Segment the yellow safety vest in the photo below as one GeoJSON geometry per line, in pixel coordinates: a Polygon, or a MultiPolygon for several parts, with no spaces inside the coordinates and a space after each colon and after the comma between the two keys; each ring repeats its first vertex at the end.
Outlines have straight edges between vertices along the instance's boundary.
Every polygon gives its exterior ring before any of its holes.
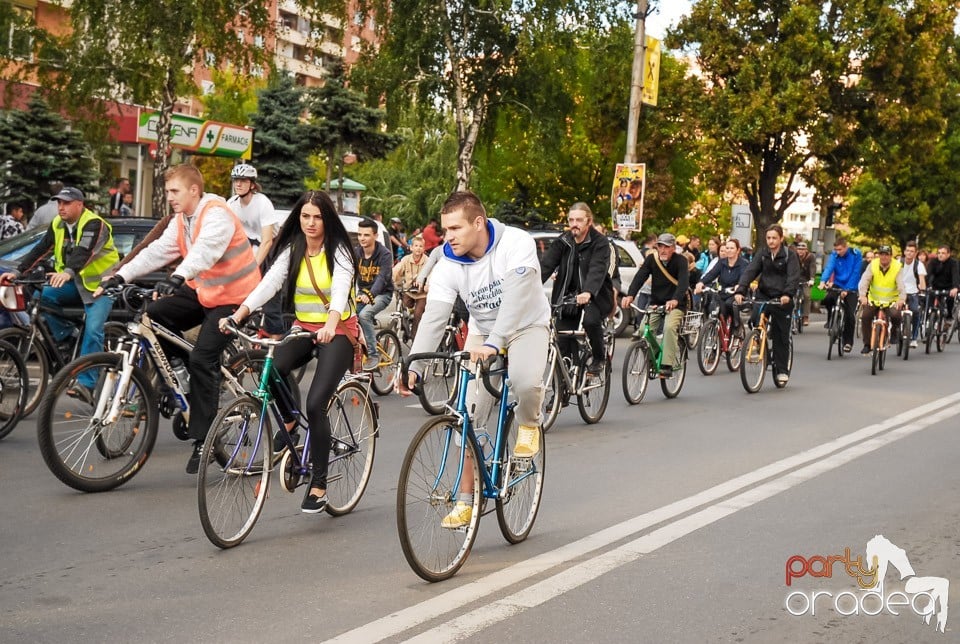
{"type": "Polygon", "coordinates": [[[869,263],[872,276],[868,292],[868,298],[872,305],[887,307],[899,299],[899,294],[897,284],[897,276],[902,267],[900,262],[893,259],[885,274],[880,269],[880,261],[878,257],[869,263]]]}
{"type": "MultiPolygon", "coordinates": [[[[313,273],[316,278],[317,285],[322,291],[328,302],[331,298],[332,272],[327,269],[326,251],[314,257],[304,256],[299,267],[294,296],[294,307],[296,318],[300,321],[317,324],[322,324],[326,322],[328,317],[328,309],[323,303],[312,283],[306,262],[311,262],[313,273]]],[[[349,304],[346,311],[341,312],[341,320],[347,320],[353,315],[349,304]]]]}
{"type": "MultiPolygon", "coordinates": [[[[92,256],[90,260],[79,272],[79,276],[85,289],[92,292],[99,286],[103,275],[119,261],[119,255],[115,247],[110,224],[88,209],[84,209],[74,228],[74,239],[77,243],[82,237],[83,230],[90,221],[101,222],[106,225],[108,236],[106,243],[92,256]]],[[[53,251],[55,272],[63,272],[65,268],[64,255],[64,242],[67,228],[61,217],[57,214],[52,223],[54,234],[54,246],[53,251]]]]}

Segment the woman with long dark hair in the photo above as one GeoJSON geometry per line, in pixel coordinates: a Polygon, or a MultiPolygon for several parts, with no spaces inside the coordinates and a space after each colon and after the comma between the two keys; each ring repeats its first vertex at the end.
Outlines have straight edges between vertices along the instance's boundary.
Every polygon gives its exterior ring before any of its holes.
{"type": "MultiPolygon", "coordinates": [[[[270,267],[260,283],[231,317],[237,325],[282,289],[283,311],[295,313],[297,326],[314,333],[314,337],[293,340],[278,347],[275,354],[274,367],[282,377],[307,363],[316,352],[317,366],[306,400],[305,409],[310,429],[312,462],[312,479],[301,506],[304,513],[320,513],[326,505],[326,480],[331,438],[330,424],[326,412],[330,400],[342,378],[353,362],[354,345],[347,333],[355,340],[358,334],[356,308],[352,294],[356,265],[348,234],[328,195],[320,190],[305,193],[292,209],[268,256],[270,267]]],[[[288,432],[295,428],[292,410],[285,409],[281,399],[277,398],[288,432]]],[[[273,439],[276,451],[286,444],[279,435],[273,439]]],[[[225,329],[228,317],[221,320],[221,329],[225,329]]]]}

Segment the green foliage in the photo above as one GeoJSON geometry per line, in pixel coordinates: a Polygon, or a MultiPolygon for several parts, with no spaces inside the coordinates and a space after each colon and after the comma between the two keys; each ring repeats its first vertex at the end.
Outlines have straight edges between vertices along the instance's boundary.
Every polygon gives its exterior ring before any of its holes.
{"type": "Polygon", "coordinates": [[[90,149],[70,123],[51,110],[38,92],[31,99],[27,111],[11,110],[0,114],[0,169],[0,190],[3,200],[31,203],[44,202],[49,198],[49,183],[59,181],[66,185],[78,187],[91,197],[90,204],[95,205],[94,192],[97,178],[90,149]]]}
{"type": "Polygon", "coordinates": [[[291,77],[282,73],[273,76],[269,85],[258,93],[258,109],[251,121],[260,150],[253,162],[258,171],[259,180],[265,193],[277,207],[291,206],[301,196],[305,188],[304,179],[314,173],[307,159],[313,147],[314,136],[312,128],[301,120],[303,92],[295,86],[291,77]]]}

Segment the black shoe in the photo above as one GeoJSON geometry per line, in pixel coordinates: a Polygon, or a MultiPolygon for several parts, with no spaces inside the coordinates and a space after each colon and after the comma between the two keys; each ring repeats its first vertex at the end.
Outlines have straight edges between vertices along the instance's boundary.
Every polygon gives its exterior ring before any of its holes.
{"type": "Polygon", "coordinates": [[[79,383],[77,383],[66,390],[68,396],[86,403],[92,405],[94,401],[93,394],[89,388],[79,383]]]}
{"type": "Polygon", "coordinates": [[[326,494],[319,497],[311,493],[312,487],[308,489],[301,505],[301,510],[303,513],[314,514],[322,512],[325,508],[328,500],[326,494]]]}
{"type": "MultiPolygon", "coordinates": [[[[277,454],[287,447],[288,443],[283,439],[282,432],[287,431],[284,429],[280,429],[275,434],[273,441],[273,452],[277,454]]],[[[299,442],[300,437],[298,432],[295,430],[289,432],[290,439],[295,447],[299,442]]]]}
{"type": "Polygon", "coordinates": [[[601,375],[604,365],[604,361],[594,359],[587,368],[586,372],[588,376],[594,377],[598,377],[601,375]]]}
{"type": "Polygon", "coordinates": [[[864,346],[861,350],[860,354],[865,355],[870,354],[872,350],[869,346],[864,346]]]}
{"type": "Polygon", "coordinates": [[[669,364],[665,366],[661,366],[660,370],[660,374],[663,379],[667,379],[672,378],[673,374],[673,368],[669,364]]]}
{"type": "Polygon", "coordinates": [[[194,474],[198,473],[202,448],[203,446],[203,441],[199,440],[194,441],[193,451],[186,465],[185,470],[187,474],[194,474]]]}

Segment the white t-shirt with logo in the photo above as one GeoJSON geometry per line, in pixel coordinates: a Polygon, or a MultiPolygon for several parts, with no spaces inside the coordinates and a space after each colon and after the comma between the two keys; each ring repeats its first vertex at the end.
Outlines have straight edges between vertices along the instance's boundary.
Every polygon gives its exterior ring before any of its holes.
{"type": "Polygon", "coordinates": [[[244,206],[239,196],[235,195],[228,200],[228,205],[239,218],[243,226],[245,233],[249,239],[259,242],[262,236],[262,227],[273,226],[279,227],[283,222],[282,218],[276,211],[271,201],[263,194],[258,192],[253,194],[249,204],[244,206]]]}
{"type": "MultiPolygon", "coordinates": [[[[469,332],[489,336],[493,330],[503,298],[502,286],[506,276],[512,272],[522,274],[527,271],[535,272],[540,283],[540,267],[533,238],[524,231],[510,227],[503,227],[500,240],[491,251],[475,262],[461,262],[443,255],[430,277],[429,296],[443,302],[454,304],[458,293],[464,301],[470,314],[469,332]]],[[[533,325],[549,325],[550,311],[546,296],[528,302],[523,306],[524,313],[517,326],[518,330],[533,325]]]]}
{"type": "Polygon", "coordinates": [[[909,295],[916,294],[919,292],[918,276],[926,276],[927,272],[924,264],[915,258],[913,263],[908,264],[904,261],[901,269],[904,277],[905,293],[909,295]],[[914,270],[915,266],[917,270],[917,274],[915,277],[914,270]]]}

